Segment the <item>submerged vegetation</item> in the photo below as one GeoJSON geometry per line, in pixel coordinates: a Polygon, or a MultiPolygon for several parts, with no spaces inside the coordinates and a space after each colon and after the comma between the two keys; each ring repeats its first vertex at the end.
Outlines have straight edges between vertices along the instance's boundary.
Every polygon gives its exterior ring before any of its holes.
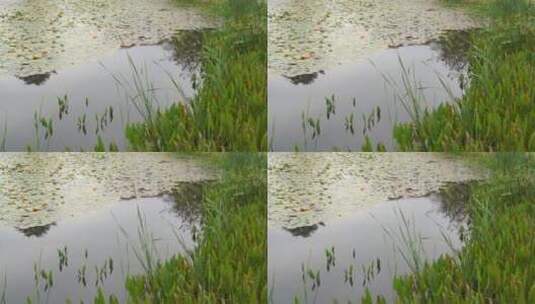
{"type": "Polygon", "coordinates": [[[468,5],[479,14],[489,19],[489,26],[470,36],[471,47],[468,53],[469,67],[469,84],[463,97],[452,103],[446,103],[433,110],[425,110],[421,107],[423,100],[416,94],[409,94],[403,101],[411,115],[412,122],[395,125],[394,136],[401,151],[535,151],[535,90],[534,82],[535,68],[535,4],[529,0],[514,0],[460,1],[444,1],[456,5],[468,5]]]}
{"type": "MultiPolygon", "coordinates": [[[[195,97],[188,103],[177,103],[167,109],[152,111],[151,99],[144,100],[144,122],[127,125],[126,133],[131,149],[139,151],[155,150],[160,151],[265,151],[267,147],[266,61],[267,7],[265,0],[213,0],[209,1],[197,1],[224,18],[223,27],[206,33],[201,56],[201,74],[202,82],[195,97]]],[[[193,1],[178,1],[182,3],[192,3],[193,1]]]]}

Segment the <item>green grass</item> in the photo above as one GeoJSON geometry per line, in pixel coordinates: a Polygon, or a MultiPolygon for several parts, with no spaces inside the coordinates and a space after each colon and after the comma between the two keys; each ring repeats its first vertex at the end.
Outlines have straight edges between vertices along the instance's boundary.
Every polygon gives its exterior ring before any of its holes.
{"type": "MultiPolygon", "coordinates": [[[[534,155],[504,153],[484,157],[485,163],[493,171],[493,176],[487,181],[473,187],[468,205],[468,210],[471,218],[469,240],[457,256],[443,256],[431,264],[425,264],[421,270],[408,276],[395,278],[393,283],[400,303],[535,303],[535,297],[535,162],[534,155]]],[[[370,295],[363,297],[365,303],[373,302],[370,295]]]]}
{"type": "MultiPolygon", "coordinates": [[[[418,111],[419,116],[410,123],[395,126],[395,137],[402,151],[535,151],[535,10],[533,2],[521,0],[494,0],[475,3],[478,15],[489,17],[491,25],[471,37],[472,46],[469,52],[470,72],[470,84],[463,97],[452,104],[444,104],[433,111],[420,111],[417,98],[404,103],[411,105],[411,111],[418,111]]],[[[400,303],[535,303],[535,293],[535,161],[532,154],[499,153],[494,156],[483,157],[482,162],[491,169],[492,177],[484,183],[472,187],[467,209],[471,218],[469,238],[463,249],[456,256],[444,256],[432,263],[424,265],[423,269],[410,275],[395,278],[393,284],[400,303]]],[[[368,293],[363,299],[364,303],[380,302],[384,300],[380,297],[373,299],[368,293]]]]}
{"type": "MultiPolygon", "coordinates": [[[[126,283],[128,293],[129,303],[267,303],[267,265],[266,233],[267,191],[266,154],[252,154],[226,153],[210,157],[222,168],[223,174],[221,181],[207,188],[203,197],[203,227],[198,246],[189,255],[179,255],[149,271],[145,275],[129,277],[126,283]]],[[[104,295],[99,295],[100,303],[106,303],[104,295]]]]}
{"type": "MultiPolygon", "coordinates": [[[[213,0],[211,1],[199,1],[206,9],[223,18],[223,27],[206,33],[201,58],[202,70],[201,75],[202,83],[195,97],[188,103],[177,103],[165,110],[144,111],[145,122],[127,125],[126,132],[130,150],[140,151],[267,151],[267,146],[266,55],[267,41],[267,6],[265,0],[213,0]]],[[[190,4],[195,1],[185,1],[190,4]]]]}
{"type": "Polygon", "coordinates": [[[479,11],[490,19],[490,25],[470,37],[472,46],[469,52],[469,86],[461,99],[451,103],[443,104],[434,110],[427,111],[420,108],[421,102],[414,100],[407,101],[410,113],[417,113],[409,123],[402,123],[395,126],[394,136],[400,151],[535,151],[535,87],[534,83],[535,67],[535,5],[527,0],[494,0],[476,4],[479,11]]]}

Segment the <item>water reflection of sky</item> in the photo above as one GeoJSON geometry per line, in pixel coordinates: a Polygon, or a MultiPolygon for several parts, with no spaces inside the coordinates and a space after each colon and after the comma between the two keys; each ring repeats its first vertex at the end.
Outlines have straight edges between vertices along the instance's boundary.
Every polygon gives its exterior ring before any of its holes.
{"type": "Polygon", "coordinates": [[[128,146],[124,135],[124,129],[127,122],[140,121],[143,117],[137,109],[136,104],[143,109],[140,91],[145,91],[151,98],[151,106],[164,108],[175,102],[187,102],[194,94],[192,76],[199,74],[198,58],[190,52],[190,56],[184,56],[186,47],[182,47],[181,53],[177,53],[173,44],[164,43],[160,45],[134,47],[120,50],[102,58],[97,62],[88,63],[55,72],[22,77],[5,76],[0,79],[0,121],[6,129],[6,150],[11,151],[24,151],[27,145],[35,145],[36,137],[34,126],[34,116],[37,112],[46,119],[53,119],[53,137],[45,141],[41,129],[39,137],[42,143],[37,150],[63,151],[67,149],[76,150],[92,150],[96,143],[97,137],[101,136],[106,144],[115,142],[122,151],[128,146]],[[60,108],[58,104],[58,98],[68,97],[68,113],[59,119],[60,108]],[[79,127],[80,119],[85,119],[86,133],[79,127]],[[140,89],[136,88],[136,80],[139,84],[140,89]],[[102,118],[106,118],[106,123],[102,123],[102,118]],[[138,69],[137,76],[133,68],[138,69]],[[95,123],[98,115],[99,123],[95,123]]]}
{"type": "Polygon", "coordinates": [[[395,150],[396,145],[392,134],[395,123],[409,121],[411,116],[407,110],[406,105],[410,108],[409,100],[404,100],[408,94],[404,82],[407,78],[410,84],[421,98],[421,107],[434,108],[444,102],[452,102],[454,97],[462,96],[459,78],[465,71],[463,66],[459,71],[455,62],[445,60],[444,52],[437,43],[429,45],[411,46],[381,51],[363,60],[331,69],[288,78],[270,73],[268,82],[269,128],[273,151],[291,151],[296,148],[308,151],[330,151],[334,149],[360,151],[365,141],[365,136],[369,136],[374,146],[382,142],[389,151],[395,150]],[[334,112],[329,113],[326,98],[332,99],[333,95],[335,99],[334,112]],[[309,122],[311,120],[320,123],[319,134],[309,122]],[[405,75],[400,63],[400,58],[406,68],[405,75]]]}

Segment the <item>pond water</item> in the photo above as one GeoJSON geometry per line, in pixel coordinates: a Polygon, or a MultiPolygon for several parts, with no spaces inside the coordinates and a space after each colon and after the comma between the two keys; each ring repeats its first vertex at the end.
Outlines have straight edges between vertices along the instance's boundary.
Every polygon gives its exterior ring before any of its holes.
{"type": "Polygon", "coordinates": [[[23,77],[8,76],[0,78],[0,120],[5,128],[6,151],[22,151],[28,146],[35,147],[37,138],[41,139],[37,150],[63,151],[67,149],[74,150],[92,150],[97,140],[97,136],[101,136],[105,143],[115,143],[121,151],[127,148],[124,133],[125,123],[141,121],[143,116],[136,106],[142,106],[143,102],[138,96],[142,90],[151,98],[152,106],[164,108],[175,102],[186,102],[195,95],[193,78],[199,75],[198,54],[201,32],[191,32],[190,36],[197,42],[190,45],[189,53],[177,48],[169,41],[156,45],[137,46],[130,48],[124,48],[112,53],[96,62],[92,62],[48,73],[23,77]],[[34,124],[36,112],[41,117],[53,120],[53,135],[44,139],[44,128],[40,128],[38,138],[34,124]],[[58,98],[67,103],[67,111],[63,111],[58,98]],[[79,120],[85,120],[84,128],[80,127],[79,120]],[[133,71],[138,68],[138,75],[133,71]]]}
{"type": "Polygon", "coordinates": [[[268,225],[268,265],[269,289],[272,294],[271,303],[291,303],[296,296],[303,303],[345,303],[359,303],[366,289],[370,290],[372,296],[379,295],[385,296],[388,302],[394,302],[393,276],[410,273],[415,265],[411,260],[407,261],[405,257],[411,258],[409,247],[403,240],[405,236],[413,241],[420,257],[424,260],[431,261],[443,254],[451,254],[462,247],[462,231],[466,229],[466,221],[462,207],[467,199],[467,195],[454,195],[446,198],[437,193],[427,197],[402,199],[382,202],[349,215],[341,219],[322,222],[309,226],[286,229],[276,225],[268,225]]]}
{"type": "Polygon", "coordinates": [[[271,303],[292,303],[295,296],[305,303],[358,303],[367,287],[374,295],[381,294],[393,300],[392,280],[394,275],[406,274],[414,269],[408,250],[408,244],[416,244],[415,250],[422,259],[432,260],[443,254],[452,253],[462,245],[462,230],[466,231],[467,222],[465,206],[470,194],[472,184],[487,178],[489,173],[471,158],[471,154],[455,155],[443,153],[354,153],[343,152],[305,153],[270,153],[268,160],[268,272],[271,303]]]}
{"type": "Polygon", "coordinates": [[[305,74],[288,77],[272,72],[268,75],[269,134],[272,151],[291,151],[296,149],[308,151],[360,150],[365,142],[365,136],[369,136],[374,146],[380,142],[390,151],[396,148],[392,133],[395,123],[411,121],[407,107],[407,86],[408,82],[420,98],[422,107],[433,108],[444,102],[451,102],[462,95],[466,82],[467,65],[465,56],[468,47],[467,40],[467,32],[450,32],[441,38],[422,45],[413,45],[383,50],[356,61],[305,74]]]}
{"type": "Polygon", "coordinates": [[[145,260],[139,260],[138,255],[142,253],[144,244],[149,244],[153,258],[163,260],[194,246],[192,235],[192,227],[199,224],[195,212],[182,210],[179,201],[175,202],[173,198],[165,197],[147,198],[118,202],[91,214],[75,219],[66,219],[44,226],[22,229],[0,226],[0,271],[2,284],[0,290],[5,290],[6,303],[23,303],[28,296],[36,303],[64,303],[68,298],[74,303],[92,303],[98,288],[102,288],[106,295],[113,294],[118,297],[121,303],[125,300],[126,293],[124,283],[127,274],[143,274],[145,260]],[[53,277],[51,281],[41,274],[42,271],[53,277]],[[37,282],[33,277],[37,271],[37,282]],[[142,220],[145,226],[141,227],[142,220]]]}

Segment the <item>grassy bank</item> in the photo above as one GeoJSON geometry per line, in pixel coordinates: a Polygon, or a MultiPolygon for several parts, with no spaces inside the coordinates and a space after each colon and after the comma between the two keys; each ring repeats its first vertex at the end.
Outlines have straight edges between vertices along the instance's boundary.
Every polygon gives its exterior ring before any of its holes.
{"type": "Polygon", "coordinates": [[[469,75],[469,86],[461,99],[453,103],[443,104],[434,110],[428,111],[421,108],[422,101],[416,96],[403,101],[411,113],[412,122],[399,124],[394,128],[394,136],[400,150],[405,151],[535,151],[535,87],[534,83],[535,67],[535,4],[529,0],[500,0],[478,1],[459,0],[444,2],[468,7],[479,15],[489,20],[490,25],[469,38],[472,45],[468,57],[470,66],[469,75]]]}
{"type": "MultiPolygon", "coordinates": [[[[126,282],[129,303],[267,303],[266,236],[266,195],[267,191],[266,154],[249,154],[227,153],[209,156],[223,171],[222,179],[205,190],[203,194],[202,216],[203,228],[196,248],[188,254],[176,256],[149,270],[143,275],[129,277],[126,282]]],[[[116,303],[116,299],[100,293],[95,299],[95,303],[116,303]]]]}
{"type": "MultiPolygon", "coordinates": [[[[470,85],[464,97],[454,104],[443,105],[433,112],[422,112],[412,123],[399,125],[394,131],[401,150],[448,151],[535,151],[535,90],[534,86],[535,64],[535,12],[533,3],[519,0],[495,0],[475,3],[474,10],[482,16],[490,17],[491,25],[471,38],[472,46],[469,56],[470,67],[470,85]]],[[[486,164],[494,174],[490,180],[473,188],[468,207],[471,219],[470,238],[461,252],[454,257],[443,257],[431,264],[426,264],[421,271],[409,276],[396,278],[393,284],[401,303],[535,303],[535,210],[534,206],[535,166],[533,156],[507,153],[486,159],[486,164]]],[[[372,303],[371,297],[365,297],[363,302],[372,303]]]]}
{"type": "Polygon", "coordinates": [[[206,33],[203,39],[204,43],[201,58],[202,69],[201,73],[202,83],[196,95],[190,103],[177,103],[165,110],[153,109],[148,99],[141,109],[146,120],[142,123],[129,124],[125,130],[131,150],[143,151],[267,151],[266,61],[267,5],[265,0],[227,0],[189,1],[177,0],[178,4],[199,3],[218,17],[223,19],[222,27],[206,33]]]}
{"type": "MultiPolygon", "coordinates": [[[[452,257],[444,256],[431,264],[425,264],[421,271],[408,276],[395,278],[394,285],[399,303],[535,303],[535,216],[535,160],[533,155],[505,153],[485,157],[484,161],[494,174],[488,181],[473,187],[467,207],[471,218],[469,239],[458,255],[452,257]]],[[[363,298],[365,303],[373,302],[370,296],[363,298]]],[[[377,298],[377,303],[383,300],[377,298]]]]}

